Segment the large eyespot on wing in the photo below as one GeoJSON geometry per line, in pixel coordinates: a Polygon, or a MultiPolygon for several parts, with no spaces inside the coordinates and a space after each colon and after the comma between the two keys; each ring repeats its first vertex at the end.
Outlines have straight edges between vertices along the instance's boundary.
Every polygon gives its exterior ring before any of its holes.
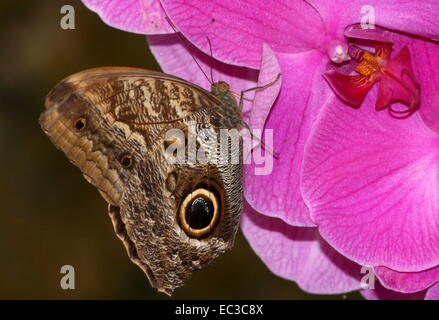
{"type": "Polygon", "coordinates": [[[232,248],[236,232],[239,226],[239,217],[242,206],[242,167],[230,165],[222,167],[201,165],[173,164],[167,162],[162,148],[156,147],[143,161],[135,175],[131,176],[122,197],[120,208],[110,210],[113,223],[128,252],[129,258],[144,271],[153,287],[169,295],[188,280],[194,272],[213,262],[222,254],[232,248]]]}
{"type": "Polygon", "coordinates": [[[181,228],[187,233],[189,237],[197,238],[201,238],[206,236],[214,230],[220,217],[220,216],[224,202],[224,198],[213,188],[209,189],[200,185],[185,195],[178,209],[178,220],[181,228]]]}

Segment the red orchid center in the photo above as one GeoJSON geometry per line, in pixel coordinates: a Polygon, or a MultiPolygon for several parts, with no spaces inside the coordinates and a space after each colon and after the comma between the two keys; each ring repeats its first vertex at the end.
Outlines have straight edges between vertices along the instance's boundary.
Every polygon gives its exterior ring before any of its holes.
{"type": "Polygon", "coordinates": [[[420,88],[412,69],[410,53],[408,47],[403,47],[395,57],[391,57],[393,43],[388,42],[376,42],[374,46],[375,52],[371,53],[350,43],[349,52],[350,60],[341,65],[337,65],[332,62],[329,63],[328,70],[324,75],[331,87],[339,97],[351,106],[358,109],[375,83],[379,81],[380,85],[375,105],[377,111],[382,110],[387,108],[392,116],[398,118],[405,118],[409,116],[419,109],[420,101],[420,88]],[[397,103],[401,103],[396,107],[393,105],[397,103]],[[402,105],[405,109],[400,109],[402,105]],[[357,74],[351,74],[355,71],[357,74]]]}
{"type": "Polygon", "coordinates": [[[371,76],[377,72],[381,72],[383,71],[380,65],[376,56],[366,51],[362,54],[362,55],[360,63],[356,66],[355,71],[364,76],[371,76]]]}

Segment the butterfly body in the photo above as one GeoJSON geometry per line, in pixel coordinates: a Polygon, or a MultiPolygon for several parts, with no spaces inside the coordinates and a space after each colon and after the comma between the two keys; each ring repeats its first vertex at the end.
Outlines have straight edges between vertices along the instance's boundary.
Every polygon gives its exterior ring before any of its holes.
{"type": "Polygon", "coordinates": [[[222,98],[184,80],[154,71],[123,67],[105,67],[82,71],[63,80],[46,97],[46,109],[40,117],[40,124],[55,146],[64,152],[72,163],[80,168],[85,178],[97,188],[109,205],[109,212],[116,233],[123,242],[131,259],[145,272],[153,287],[168,294],[185,282],[193,272],[212,262],[220,255],[232,247],[239,224],[239,218],[242,207],[242,141],[239,137],[239,148],[231,148],[232,139],[227,141],[229,153],[223,154],[219,145],[209,143],[198,134],[202,128],[205,135],[219,135],[221,130],[240,130],[242,126],[242,115],[236,103],[222,98]],[[192,150],[189,146],[191,137],[195,137],[194,146],[209,149],[210,159],[209,163],[188,160],[196,159],[198,148],[192,150]],[[177,162],[169,161],[174,155],[166,152],[170,144],[184,146],[184,161],[177,162]],[[184,135],[168,135],[174,130],[184,135]]]}

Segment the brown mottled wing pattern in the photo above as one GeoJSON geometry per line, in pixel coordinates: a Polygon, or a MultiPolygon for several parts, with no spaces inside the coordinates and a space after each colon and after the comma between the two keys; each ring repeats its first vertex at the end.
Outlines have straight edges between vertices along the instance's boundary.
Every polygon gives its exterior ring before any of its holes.
{"type": "MultiPolygon", "coordinates": [[[[203,89],[180,79],[160,73],[141,69],[121,67],[106,67],[82,71],[63,80],[46,97],[46,109],[40,117],[40,123],[44,131],[56,146],[64,152],[73,164],[80,168],[87,181],[95,185],[109,204],[109,211],[116,232],[125,244],[130,258],[144,270],[153,286],[164,293],[171,294],[175,288],[183,285],[193,272],[212,262],[222,253],[232,247],[239,222],[239,217],[242,207],[242,154],[237,165],[228,160],[214,164],[186,163],[170,164],[165,153],[165,135],[168,130],[178,128],[187,134],[196,131],[200,124],[212,128],[217,132],[221,129],[238,129],[242,121],[239,111],[226,109],[219,100],[203,89]],[[201,186],[205,188],[213,188],[221,200],[219,220],[211,232],[201,238],[190,237],[180,226],[177,213],[183,197],[201,186]],[[85,119],[87,125],[79,130],[75,126],[77,119],[85,119]],[[133,160],[127,168],[121,160],[128,153],[133,160]]],[[[216,149],[212,157],[222,157],[216,149]]],[[[232,151],[227,157],[234,157],[232,151]]]]}

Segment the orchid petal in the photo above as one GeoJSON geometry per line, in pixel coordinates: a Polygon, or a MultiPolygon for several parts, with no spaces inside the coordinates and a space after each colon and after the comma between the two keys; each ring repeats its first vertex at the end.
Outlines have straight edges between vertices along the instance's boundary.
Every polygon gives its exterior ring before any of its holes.
{"type": "Polygon", "coordinates": [[[372,90],[367,96],[362,108],[356,110],[349,108],[339,102],[326,106],[322,111],[305,151],[302,184],[302,193],[311,211],[311,215],[317,224],[322,235],[333,247],[346,256],[361,265],[386,266],[395,270],[408,271],[416,271],[430,268],[439,264],[439,181],[439,136],[429,130],[418,116],[413,116],[403,120],[391,118],[385,113],[376,112],[372,107],[376,98],[376,90],[372,90]]]}
{"type": "Polygon", "coordinates": [[[281,72],[279,64],[274,53],[268,45],[264,44],[263,49],[263,57],[259,75],[258,84],[259,88],[268,84],[273,83],[265,88],[256,90],[255,93],[254,101],[249,120],[249,124],[251,128],[263,129],[265,123],[272,105],[278,96],[282,83],[282,79],[280,78],[281,72]]]}
{"type": "Polygon", "coordinates": [[[258,213],[246,204],[241,219],[241,227],[252,248],[272,272],[281,277],[291,280],[296,281],[303,290],[314,293],[334,294],[360,289],[360,266],[348,260],[339,254],[322,240],[316,228],[303,228],[290,226],[279,219],[267,217],[258,213]]]}
{"type": "MultiPolygon", "coordinates": [[[[282,80],[280,76],[281,74],[280,67],[275,55],[268,45],[264,44],[263,47],[263,55],[261,69],[259,74],[258,85],[262,89],[256,89],[253,104],[250,111],[243,110],[245,119],[252,130],[252,135],[257,139],[261,140],[261,134],[272,106],[277,98],[281,87],[282,80]]],[[[247,159],[247,154],[245,154],[243,159],[247,159]]]]}
{"type": "Polygon", "coordinates": [[[191,0],[179,1],[162,0],[163,6],[177,28],[193,43],[204,52],[209,53],[209,38],[212,45],[212,50],[215,57],[224,62],[237,65],[260,68],[262,53],[262,44],[266,43],[276,52],[299,52],[315,48],[324,35],[324,28],[315,10],[304,1],[271,0],[267,1],[229,1],[215,0],[207,1],[191,0]]]}
{"type": "Polygon", "coordinates": [[[375,284],[375,289],[361,290],[361,294],[368,300],[424,300],[427,291],[423,291],[409,294],[407,293],[402,293],[389,290],[384,288],[379,282],[375,284]]]}
{"type": "Polygon", "coordinates": [[[425,289],[431,286],[437,282],[439,282],[439,266],[435,267],[427,270],[415,272],[400,272],[384,267],[375,267],[375,272],[381,283],[387,288],[396,291],[407,293],[411,293],[420,291],[425,289]]]}
{"type": "Polygon", "coordinates": [[[272,170],[266,174],[255,174],[259,166],[253,162],[245,168],[245,197],[252,207],[266,215],[280,218],[289,224],[299,226],[314,226],[301,195],[299,186],[304,146],[308,138],[312,126],[322,105],[326,103],[331,98],[336,99],[325,82],[321,75],[326,61],[321,57],[325,54],[318,51],[312,51],[304,53],[288,55],[284,54],[276,54],[282,71],[282,87],[278,98],[265,124],[265,131],[272,130],[274,143],[273,149],[279,153],[279,157],[270,157],[266,155],[267,160],[263,163],[264,167],[268,166],[271,160],[272,170]]]}
{"type": "Polygon", "coordinates": [[[433,286],[427,291],[426,297],[425,295],[425,300],[439,300],[439,284],[437,284],[433,286]]]}
{"type": "Polygon", "coordinates": [[[83,3],[91,10],[97,13],[105,23],[113,27],[127,31],[142,34],[154,34],[173,33],[174,31],[167,21],[166,16],[161,8],[159,0],[115,0],[111,1],[107,0],[82,0],[83,3]]]}
{"type": "Polygon", "coordinates": [[[385,1],[379,0],[352,0],[347,3],[345,0],[307,0],[307,2],[314,6],[322,18],[328,30],[340,30],[351,24],[363,23],[365,28],[372,27],[373,23],[378,26],[431,39],[439,40],[439,21],[437,18],[437,12],[439,12],[439,2],[435,0],[414,1],[410,0],[389,0],[385,1]]]}

